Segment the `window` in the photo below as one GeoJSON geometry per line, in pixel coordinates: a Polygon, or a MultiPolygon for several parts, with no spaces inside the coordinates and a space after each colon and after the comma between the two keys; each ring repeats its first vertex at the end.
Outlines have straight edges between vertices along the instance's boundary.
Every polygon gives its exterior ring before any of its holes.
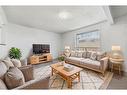
{"type": "Polygon", "coordinates": [[[88,32],[84,32],[76,35],[76,47],[100,47],[100,35],[99,30],[93,30],[95,31],[88,32]]]}

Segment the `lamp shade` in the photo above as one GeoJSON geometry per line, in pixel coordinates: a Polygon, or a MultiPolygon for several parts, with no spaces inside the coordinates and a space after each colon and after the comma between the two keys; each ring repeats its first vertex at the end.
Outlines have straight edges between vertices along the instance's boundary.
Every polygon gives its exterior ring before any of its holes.
{"type": "Polygon", "coordinates": [[[117,58],[122,58],[122,54],[120,46],[112,46],[112,53],[111,57],[117,59],[115,58],[119,59],[117,58]]]}
{"type": "Polygon", "coordinates": [[[120,51],[121,50],[120,46],[112,46],[112,51],[120,51]]]}
{"type": "Polygon", "coordinates": [[[65,46],[65,49],[68,50],[70,49],[70,46],[65,46]]]}

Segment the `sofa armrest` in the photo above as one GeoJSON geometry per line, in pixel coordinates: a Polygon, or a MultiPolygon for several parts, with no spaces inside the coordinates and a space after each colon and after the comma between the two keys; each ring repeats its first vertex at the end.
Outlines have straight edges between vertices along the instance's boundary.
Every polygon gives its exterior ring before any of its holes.
{"type": "Polygon", "coordinates": [[[108,57],[105,57],[100,60],[101,65],[101,69],[103,72],[107,69],[108,65],[108,57]]]}
{"type": "Polygon", "coordinates": [[[34,78],[33,66],[32,65],[29,65],[20,67],[19,68],[23,74],[25,79],[25,82],[35,79],[34,78]]]}
{"type": "Polygon", "coordinates": [[[51,77],[47,77],[40,79],[41,78],[33,80],[32,80],[28,82],[25,83],[25,84],[14,89],[12,90],[21,89],[48,89],[49,87],[49,78],[51,77]]]}

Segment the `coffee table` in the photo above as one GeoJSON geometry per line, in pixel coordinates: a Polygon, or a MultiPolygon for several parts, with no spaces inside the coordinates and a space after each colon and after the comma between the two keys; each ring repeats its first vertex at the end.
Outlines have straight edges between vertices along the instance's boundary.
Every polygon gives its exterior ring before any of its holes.
{"type": "MultiPolygon", "coordinates": [[[[64,79],[67,83],[68,84],[68,88],[72,88],[72,81],[77,78],[78,78],[78,79],[80,83],[80,71],[84,70],[83,69],[76,66],[70,65],[73,66],[73,69],[69,71],[68,71],[64,69],[64,65],[60,65],[62,64],[59,62],[51,65],[52,71],[52,75],[55,74],[61,75],[59,76],[64,79]]],[[[66,64],[68,63],[63,63],[66,64]]]]}

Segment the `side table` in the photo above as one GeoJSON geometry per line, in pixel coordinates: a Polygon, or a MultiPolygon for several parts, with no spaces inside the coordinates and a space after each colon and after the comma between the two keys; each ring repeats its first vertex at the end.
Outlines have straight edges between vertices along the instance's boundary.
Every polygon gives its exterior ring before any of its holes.
{"type": "Polygon", "coordinates": [[[115,68],[113,67],[117,67],[118,72],[119,70],[119,75],[121,75],[122,68],[122,64],[124,61],[125,60],[121,58],[119,59],[110,58],[109,61],[110,59],[111,67],[111,71],[112,73],[115,68]]]}

